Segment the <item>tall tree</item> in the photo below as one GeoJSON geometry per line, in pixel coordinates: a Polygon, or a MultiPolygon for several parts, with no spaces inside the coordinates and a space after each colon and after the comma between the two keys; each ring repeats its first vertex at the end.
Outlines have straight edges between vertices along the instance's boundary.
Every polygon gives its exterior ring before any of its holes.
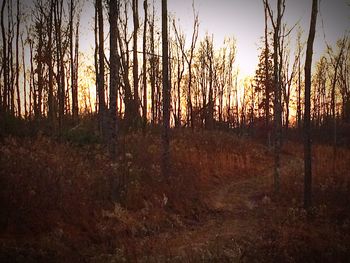
{"type": "Polygon", "coordinates": [[[143,46],[143,121],[144,129],[146,128],[147,122],[147,61],[146,56],[147,48],[146,50],[147,33],[148,13],[148,4],[147,0],[144,0],[143,7],[144,5],[144,17],[143,46]]]}
{"type": "Polygon", "coordinates": [[[302,32],[303,31],[299,30],[297,38],[297,44],[298,70],[298,76],[297,83],[298,81],[297,88],[297,128],[300,129],[301,127],[302,112],[301,107],[301,88],[302,90],[301,83],[301,77],[302,73],[301,66],[301,58],[303,46],[301,42],[301,38],[302,32]]]}
{"type": "Polygon", "coordinates": [[[264,0],[264,14],[265,22],[264,37],[265,47],[264,52],[265,80],[264,82],[265,86],[265,126],[268,132],[268,139],[270,136],[269,124],[270,116],[270,89],[271,91],[270,84],[270,76],[269,71],[270,67],[269,58],[269,53],[268,32],[268,11],[267,4],[264,0]]]}
{"type": "Polygon", "coordinates": [[[134,95],[134,100],[135,114],[134,118],[138,119],[139,117],[139,83],[138,62],[138,31],[139,27],[138,6],[138,0],[132,0],[133,20],[134,29],[133,36],[133,75],[134,95]]]}
{"type": "Polygon", "coordinates": [[[110,0],[109,5],[110,34],[110,97],[109,95],[110,103],[110,123],[109,146],[109,150],[112,157],[116,157],[117,137],[117,93],[119,82],[119,69],[118,48],[117,41],[118,33],[119,5],[119,0],[110,0]]]}
{"type": "Polygon", "coordinates": [[[65,76],[64,57],[65,49],[63,46],[62,24],[63,10],[63,0],[55,0],[54,11],[55,36],[56,44],[56,54],[57,58],[56,65],[57,69],[56,76],[57,76],[56,80],[58,88],[58,99],[59,109],[58,113],[59,117],[59,133],[61,134],[63,127],[63,120],[65,112],[65,76]]]}
{"type": "MultiPolygon", "coordinates": [[[[335,172],[335,164],[337,152],[337,126],[336,105],[336,84],[338,79],[338,75],[339,67],[341,66],[341,62],[343,55],[343,53],[347,40],[345,37],[342,40],[338,41],[339,51],[338,55],[334,55],[334,58],[330,55],[331,61],[333,68],[334,73],[332,81],[331,92],[331,106],[333,121],[333,166],[333,172],[335,172]]],[[[330,49],[331,48],[328,48],[330,54],[330,49]]]]}
{"type": "Polygon", "coordinates": [[[192,4],[194,20],[193,23],[193,30],[191,39],[191,43],[189,53],[189,55],[186,54],[185,49],[185,44],[183,40],[182,42],[179,35],[176,31],[176,36],[178,41],[180,45],[181,50],[186,60],[188,71],[188,75],[187,96],[187,125],[191,127],[193,131],[194,127],[194,118],[192,100],[193,71],[192,69],[193,65],[193,61],[195,53],[195,49],[198,38],[199,23],[198,14],[195,10],[194,3],[194,1],[192,4]]]}
{"type": "Polygon", "coordinates": [[[106,139],[106,122],[105,87],[105,65],[104,60],[105,62],[104,53],[104,34],[103,25],[104,27],[103,18],[103,11],[102,0],[96,0],[96,4],[98,19],[98,59],[99,69],[97,78],[98,80],[98,89],[99,105],[98,103],[99,109],[99,115],[100,131],[103,138],[106,139]]]}
{"type": "Polygon", "coordinates": [[[277,16],[275,22],[273,16],[271,9],[267,0],[265,0],[266,6],[268,10],[271,22],[274,30],[273,39],[274,55],[273,53],[274,69],[274,189],[277,194],[280,190],[280,159],[282,123],[282,118],[281,95],[281,89],[280,74],[281,74],[279,57],[280,45],[280,36],[281,22],[285,9],[285,0],[277,0],[277,16]]]}
{"type": "Polygon", "coordinates": [[[308,39],[307,44],[305,63],[305,101],[304,124],[304,186],[304,208],[309,209],[312,204],[312,175],[311,152],[311,140],[310,117],[310,109],[311,101],[310,103],[311,89],[311,71],[313,48],[313,44],[315,36],[317,15],[318,11],[318,0],[312,0],[312,6],[311,19],[308,39]]]}
{"type": "Polygon", "coordinates": [[[3,0],[1,10],[1,21],[2,41],[2,50],[3,52],[2,57],[3,75],[4,83],[3,87],[2,98],[0,98],[2,108],[1,110],[5,112],[7,111],[7,102],[8,82],[8,77],[7,50],[7,46],[6,33],[4,23],[4,13],[6,4],[6,0],[3,0]]]}
{"type": "MultiPolygon", "coordinates": [[[[74,15],[76,7],[76,3],[74,0],[70,0],[70,5],[69,26],[69,33],[70,53],[70,68],[71,76],[70,74],[71,84],[72,108],[72,111],[73,119],[77,120],[78,116],[78,88],[76,84],[76,78],[77,70],[75,62],[74,48],[73,31],[74,15]]],[[[79,25],[79,23],[76,24],[79,25]]]]}
{"type": "Polygon", "coordinates": [[[22,59],[23,77],[23,92],[24,110],[24,117],[26,120],[28,116],[27,105],[27,93],[26,86],[27,88],[26,71],[25,54],[25,45],[23,39],[23,34],[21,34],[21,39],[22,55],[22,59]]]}
{"type": "Polygon", "coordinates": [[[20,24],[20,4],[19,0],[17,0],[16,6],[17,10],[16,17],[16,58],[16,70],[15,74],[16,78],[16,84],[15,82],[16,87],[17,97],[17,114],[20,118],[21,116],[21,102],[20,97],[21,99],[20,92],[19,73],[19,67],[20,69],[19,60],[19,44],[20,24]]]}
{"type": "MultiPolygon", "coordinates": [[[[34,58],[36,63],[36,67],[35,71],[37,76],[37,82],[34,86],[33,101],[34,99],[34,114],[36,118],[40,118],[42,115],[42,109],[44,81],[44,73],[43,75],[44,65],[43,63],[44,59],[44,33],[43,35],[44,27],[44,15],[42,11],[43,7],[42,2],[38,2],[38,12],[36,16],[35,27],[35,32],[37,40],[36,53],[34,58]]],[[[60,73],[56,75],[60,78],[60,88],[59,92],[61,92],[59,97],[60,113],[60,118],[63,118],[64,108],[64,77],[60,77],[65,75],[61,72],[62,68],[63,68],[59,62],[57,65],[60,66],[60,73]]],[[[61,32],[61,23],[62,9],[57,1],[56,16],[56,26],[57,38],[61,41],[61,34],[58,37],[58,32],[61,32]]],[[[57,53],[59,53],[58,61],[61,62],[62,54],[62,46],[60,41],[59,41],[57,53]]],[[[60,126],[62,123],[62,119],[60,119],[60,126]]]]}
{"type": "Polygon", "coordinates": [[[169,147],[169,140],[170,118],[170,99],[169,76],[169,68],[168,45],[168,25],[167,4],[167,0],[162,0],[162,74],[163,96],[163,134],[162,138],[163,144],[162,169],[163,176],[166,177],[169,175],[169,154],[170,156],[169,147]]]}
{"type": "MultiPolygon", "coordinates": [[[[47,58],[48,70],[49,77],[48,86],[48,118],[51,123],[51,125],[53,125],[55,117],[54,102],[54,90],[53,92],[54,86],[54,79],[53,81],[54,76],[54,72],[53,67],[54,67],[53,56],[49,55],[47,58]]],[[[48,22],[47,26],[48,38],[47,49],[48,55],[52,53],[53,40],[52,36],[53,30],[53,17],[54,5],[53,0],[50,4],[50,8],[48,22]]]]}
{"type": "Polygon", "coordinates": [[[157,68],[156,66],[158,58],[156,57],[155,50],[155,41],[154,37],[155,35],[154,31],[155,19],[155,8],[153,4],[152,12],[152,16],[151,14],[149,23],[150,39],[150,57],[149,61],[150,67],[150,76],[151,96],[151,124],[155,124],[156,114],[155,94],[156,86],[156,80],[157,68]]]}

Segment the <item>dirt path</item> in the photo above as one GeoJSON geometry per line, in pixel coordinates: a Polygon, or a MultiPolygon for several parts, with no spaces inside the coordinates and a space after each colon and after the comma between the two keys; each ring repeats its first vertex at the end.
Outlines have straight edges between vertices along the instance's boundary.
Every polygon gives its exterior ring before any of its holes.
{"type": "MultiPolygon", "coordinates": [[[[234,180],[224,185],[218,187],[206,195],[206,202],[212,213],[209,219],[203,223],[181,231],[157,237],[157,242],[168,248],[167,255],[171,257],[186,259],[191,259],[197,252],[200,255],[220,240],[239,240],[247,237],[254,237],[261,228],[261,214],[270,209],[273,204],[269,195],[272,191],[272,180],[273,170],[272,167],[267,169],[265,173],[260,175],[239,180],[234,180]]],[[[284,156],[282,160],[281,172],[282,176],[301,168],[302,162],[295,157],[289,156],[284,156]]]]}

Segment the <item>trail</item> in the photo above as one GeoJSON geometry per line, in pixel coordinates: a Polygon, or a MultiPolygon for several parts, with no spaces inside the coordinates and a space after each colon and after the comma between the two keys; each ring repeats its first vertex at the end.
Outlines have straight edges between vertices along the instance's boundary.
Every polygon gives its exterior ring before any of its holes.
{"type": "MultiPolygon", "coordinates": [[[[228,239],[233,240],[239,240],[246,237],[254,237],[261,228],[261,215],[268,212],[274,205],[268,195],[272,193],[273,173],[273,167],[269,167],[263,174],[246,178],[239,180],[232,179],[224,184],[220,185],[210,192],[206,193],[206,202],[212,213],[208,220],[202,223],[175,233],[161,235],[156,238],[156,243],[160,244],[168,248],[167,255],[171,257],[189,259],[193,253],[198,252],[199,254],[218,240],[228,239]]],[[[281,168],[281,178],[292,171],[300,169],[302,164],[301,160],[293,156],[283,156],[281,168]]]]}

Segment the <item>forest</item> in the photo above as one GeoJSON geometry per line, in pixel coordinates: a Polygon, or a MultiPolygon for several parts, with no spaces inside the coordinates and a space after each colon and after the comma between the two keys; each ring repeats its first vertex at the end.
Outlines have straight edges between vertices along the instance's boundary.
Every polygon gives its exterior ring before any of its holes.
{"type": "MultiPolygon", "coordinates": [[[[306,27],[297,19],[292,24],[287,18],[289,0],[258,0],[255,6],[262,16],[260,37],[257,41],[258,58],[252,75],[241,74],[240,47],[234,31],[226,32],[223,43],[216,41],[216,32],[202,31],[201,10],[210,0],[190,0],[189,20],[184,24],[169,7],[175,4],[165,0],[1,0],[0,81],[0,262],[348,262],[350,254],[350,27],[342,28],[342,37],[328,40],[321,11],[324,0],[307,0],[306,27]],[[321,38],[325,47],[320,55],[314,50],[321,38]]],[[[217,5],[231,2],[222,0],[217,5]]]]}

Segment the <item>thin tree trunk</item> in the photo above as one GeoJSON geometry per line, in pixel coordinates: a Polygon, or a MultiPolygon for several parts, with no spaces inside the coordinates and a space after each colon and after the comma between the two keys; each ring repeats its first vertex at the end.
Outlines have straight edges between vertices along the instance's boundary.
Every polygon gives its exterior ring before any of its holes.
{"type": "Polygon", "coordinates": [[[1,20],[2,40],[3,44],[2,47],[3,55],[2,59],[3,67],[3,77],[4,81],[3,92],[1,100],[2,105],[2,111],[5,112],[7,111],[7,103],[8,81],[8,77],[7,58],[7,47],[6,34],[4,24],[4,12],[6,4],[6,0],[3,0],[2,4],[1,13],[1,20]]]}
{"type": "Polygon", "coordinates": [[[74,120],[77,120],[78,116],[78,96],[77,87],[75,84],[76,75],[77,69],[76,71],[74,60],[75,60],[74,51],[73,46],[74,48],[73,41],[73,32],[74,12],[74,8],[75,10],[74,4],[74,0],[70,0],[70,14],[69,29],[70,57],[70,68],[71,76],[70,74],[71,82],[71,86],[72,106],[72,115],[74,120]]]}
{"type": "Polygon", "coordinates": [[[119,0],[110,0],[109,6],[110,10],[109,18],[110,20],[110,97],[109,95],[110,103],[110,123],[109,146],[109,151],[113,159],[116,157],[117,147],[117,93],[119,82],[119,70],[118,51],[117,40],[118,28],[119,4],[119,0]]]}
{"type": "Polygon", "coordinates": [[[20,7],[19,0],[17,0],[17,14],[16,34],[16,83],[17,101],[17,114],[21,119],[21,101],[20,96],[19,77],[19,36],[20,18],[20,7]]]}
{"type": "MultiPolygon", "coordinates": [[[[48,56],[49,83],[48,84],[48,117],[49,121],[53,127],[55,119],[54,103],[53,86],[53,56],[48,56]]],[[[48,53],[51,54],[52,52],[52,34],[53,28],[52,24],[53,10],[53,3],[51,3],[50,6],[49,22],[48,29],[48,44],[47,42],[48,48],[48,53]]]]}
{"type": "Polygon", "coordinates": [[[284,0],[277,0],[277,19],[276,23],[274,23],[272,14],[269,8],[268,3],[267,5],[270,16],[274,29],[274,38],[273,36],[274,44],[274,105],[274,189],[275,193],[280,193],[280,161],[281,139],[282,118],[281,115],[281,96],[280,73],[280,66],[278,58],[279,54],[280,34],[281,21],[284,11],[284,0]],[[283,6],[283,12],[282,9],[282,4],[283,6]]]}
{"type": "Polygon", "coordinates": [[[270,130],[269,129],[269,112],[270,106],[269,108],[270,100],[270,94],[269,83],[270,85],[269,78],[269,63],[268,58],[269,54],[268,37],[268,28],[267,26],[268,12],[266,4],[264,4],[265,16],[265,58],[264,56],[265,62],[265,109],[265,126],[267,130],[268,136],[269,137],[270,130]]]}
{"type": "Polygon", "coordinates": [[[143,120],[144,130],[146,129],[147,121],[147,68],[146,51],[147,53],[146,46],[147,35],[148,11],[148,4],[147,0],[144,0],[144,23],[143,42],[143,120]]]}
{"type": "Polygon", "coordinates": [[[133,75],[134,95],[134,109],[133,113],[136,114],[132,117],[137,120],[139,116],[139,85],[138,80],[139,82],[138,67],[138,31],[139,27],[138,8],[138,0],[133,0],[132,4],[133,14],[134,31],[133,34],[133,75]]]}
{"type": "Polygon", "coordinates": [[[77,119],[79,116],[79,105],[78,96],[79,92],[78,88],[79,88],[78,82],[79,78],[79,32],[80,20],[80,16],[78,16],[76,28],[75,39],[75,55],[74,62],[75,68],[74,81],[75,92],[74,96],[75,104],[75,113],[77,119]]]}
{"type": "Polygon", "coordinates": [[[32,116],[32,108],[33,110],[32,102],[32,98],[34,94],[35,90],[34,83],[34,65],[33,58],[33,42],[29,39],[30,57],[30,83],[29,100],[29,118],[33,117],[32,116]]]}
{"type": "Polygon", "coordinates": [[[22,53],[22,58],[23,76],[23,92],[24,110],[24,117],[26,120],[28,116],[27,105],[27,100],[26,79],[26,72],[25,55],[24,46],[23,35],[21,35],[21,39],[22,53]]]}
{"type": "Polygon", "coordinates": [[[156,74],[156,70],[155,61],[156,59],[155,54],[155,50],[154,29],[154,15],[155,11],[154,8],[154,4],[153,7],[151,19],[149,29],[150,27],[150,50],[151,53],[150,58],[150,74],[151,94],[151,124],[154,125],[156,116],[155,94],[156,84],[156,78],[155,80],[156,74]]]}
{"type": "MultiPolygon", "coordinates": [[[[94,28],[95,46],[94,53],[94,57],[95,75],[95,81],[96,91],[95,110],[96,114],[98,112],[98,108],[99,100],[98,102],[99,86],[99,82],[98,78],[99,74],[98,61],[98,18],[97,5],[97,1],[95,1],[95,9],[94,28]]],[[[99,121],[99,125],[101,124],[99,121]]]]}
{"type": "Polygon", "coordinates": [[[298,38],[298,82],[297,101],[297,126],[299,130],[301,127],[301,42],[300,44],[301,38],[301,33],[299,33],[298,38]]]}
{"type": "Polygon", "coordinates": [[[104,139],[106,139],[106,129],[105,121],[106,123],[105,116],[106,110],[105,101],[105,97],[104,68],[104,40],[103,21],[103,17],[102,0],[96,0],[96,5],[98,16],[98,27],[99,35],[98,33],[99,43],[98,51],[99,59],[98,57],[99,67],[99,73],[97,77],[98,79],[98,85],[99,91],[98,89],[99,105],[99,115],[101,134],[104,139]]]}
{"type": "Polygon", "coordinates": [[[310,27],[307,45],[305,65],[305,102],[304,125],[304,171],[305,175],[304,180],[304,208],[309,209],[312,204],[312,175],[311,152],[311,140],[310,117],[310,109],[311,104],[310,100],[311,90],[311,68],[312,64],[313,44],[315,36],[316,24],[318,8],[318,0],[312,0],[312,9],[310,27]]]}
{"type": "Polygon", "coordinates": [[[162,78],[163,86],[163,145],[162,168],[163,177],[169,177],[169,159],[170,158],[169,145],[170,111],[169,112],[170,102],[169,75],[168,46],[168,27],[167,4],[167,0],[162,0],[162,70],[163,80],[162,78]]]}

